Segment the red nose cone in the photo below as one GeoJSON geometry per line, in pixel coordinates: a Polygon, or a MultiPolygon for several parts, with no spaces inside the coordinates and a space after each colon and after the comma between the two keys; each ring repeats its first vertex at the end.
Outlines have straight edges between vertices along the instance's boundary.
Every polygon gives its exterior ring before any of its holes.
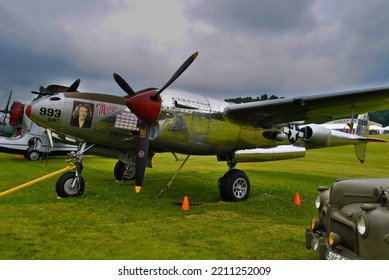
{"type": "Polygon", "coordinates": [[[155,100],[151,100],[151,96],[157,92],[153,90],[151,91],[145,92],[134,96],[130,98],[126,101],[126,105],[131,111],[134,114],[140,119],[145,120],[149,124],[150,124],[156,121],[160,113],[161,109],[161,98],[159,97],[155,100]]]}
{"type": "Polygon", "coordinates": [[[30,117],[32,109],[32,106],[30,105],[29,104],[26,108],[25,112],[28,118],[29,117],[30,117]]]}

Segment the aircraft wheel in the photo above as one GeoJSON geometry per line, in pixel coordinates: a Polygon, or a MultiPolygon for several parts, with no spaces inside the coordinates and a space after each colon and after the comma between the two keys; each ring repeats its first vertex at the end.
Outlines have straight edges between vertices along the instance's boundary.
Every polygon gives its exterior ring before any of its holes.
{"type": "Polygon", "coordinates": [[[114,169],[114,175],[116,180],[121,181],[124,179],[125,180],[132,180],[135,178],[136,168],[135,164],[130,164],[128,169],[126,173],[125,172],[128,165],[122,162],[123,161],[118,161],[115,166],[114,169]]]}
{"type": "Polygon", "coordinates": [[[231,202],[235,202],[244,201],[248,199],[250,188],[250,184],[249,180],[247,176],[243,171],[236,169],[232,169],[226,173],[223,177],[219,179],[219,185],[220,193],[222,200],[231,202]]]}
{"type": "Polygon", "coordinates": [[[59,197],[63,197],[62,198],[70,196],[76,196],[80,195],[84,192],[85,186],[85,182],[82,176],[80,176],[80,180],[78,186],[77,185],[73,186],[73,183],[75,179],[75,172],[67,172],[60,176],[56,184],[56,191],[59,197]]]}
{"type": "Polygon", "coordinates": [[[41,157],[41,153],[36,150],[27,150],[26,153],[26,157],[28,160],[35,161],[40,159],[41,157]]]}

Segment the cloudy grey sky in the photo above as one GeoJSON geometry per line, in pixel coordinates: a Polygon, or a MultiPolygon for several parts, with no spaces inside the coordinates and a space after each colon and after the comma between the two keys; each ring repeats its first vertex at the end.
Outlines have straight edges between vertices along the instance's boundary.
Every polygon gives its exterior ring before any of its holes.
{"type": "Polygon", "coordinates": [[[2,109],[10,89],[14,92],[14,99],[27,102],[32,99],[31,90],[37,90],[40,85],[46,86],[51,83],[70,84],[76,79],[81,78],[80,91],[102,92],[123,95],[122,91],[112,78],[112,73],[117,72],[136,90],[151,86],[161,87],[188,56],[199,50],[199,57],[190,67],[171,87],[192,91],[221,99],[240,96],[256,96],[266,93],[284,97],[326,93],[360,88],[389,86],[389,1],[383,0],[277,0],[153,0],[33,0],[0,0],[0,105],[2,109]]]}

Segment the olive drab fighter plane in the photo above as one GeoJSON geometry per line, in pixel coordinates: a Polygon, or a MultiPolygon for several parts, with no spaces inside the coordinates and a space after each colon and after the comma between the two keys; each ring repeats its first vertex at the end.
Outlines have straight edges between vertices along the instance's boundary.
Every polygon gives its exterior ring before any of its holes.
{"type": "Polygon", "coordinates": [[[121,180],[129,178],[135,179],[136,192],[140,191],[144,177],[146,167],[151,167],[151,159],[155,153],[168,152],[190,155],[215,155],[218,161],[227,161],[228,170],[224,176],[218,180],[221,198],[226,201],[243,201],[248,198],[250,187],[249,179],[244,172],[235,168],[238,162],[277,160],[304,156],[307,148],[354,144],[356,153],[361,162],[365,160],[366,142],[375,140],[367,136],[367,114],[361,115],[356,135],[331,130],[316,124],[351,115],[381,110],[389,108],[389,88],[362,90],[323,95],[288,98],[241,104],[232,104],[191,93],[177,90],[167,89],[189,66],[197,57],[197,52],[188,58],[162,88],[149,88],[135,92],[126,81],[117,74],[113,74],[114,79],[127,95],[121,96],[77,91],[79,79],[63,93],[42,95],[26,107],[25,113],[33,121],[66,139],[75,139],[79,145],[74,157],[75,171],[62,174],[56,184],[57,194],[61,197],[81,195],[86,183],[81,175],[84,156],[87,152],[119,158],[114,170],[116,179],[121,180]]]}

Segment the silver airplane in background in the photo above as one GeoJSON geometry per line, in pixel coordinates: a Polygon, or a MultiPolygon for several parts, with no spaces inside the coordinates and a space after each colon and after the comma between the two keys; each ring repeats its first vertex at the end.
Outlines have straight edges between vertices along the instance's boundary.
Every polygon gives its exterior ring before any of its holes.
{"type": "MultiPolygon", "coordinates": [[[[65,155],[70,152],[77,150],[77,146],[72,143],[65,143],[54,138],[53,139],[49,139],[46,129],[33,122],[24,114],[19,114],[24,111],[25,104],[18,101],[13,102],[11,109],[9,107],[12,94],[11,90],[5,109],[0,110],[3,114],[0,126],[0,152],[23,155],[26,159],[34,161],[41,159],[43,155],[65,155]]],[[[40,86],[40,91],[48,93],[62,92],[68,87],[56,85],[50,85],[46,88],[40,86]]]]}

